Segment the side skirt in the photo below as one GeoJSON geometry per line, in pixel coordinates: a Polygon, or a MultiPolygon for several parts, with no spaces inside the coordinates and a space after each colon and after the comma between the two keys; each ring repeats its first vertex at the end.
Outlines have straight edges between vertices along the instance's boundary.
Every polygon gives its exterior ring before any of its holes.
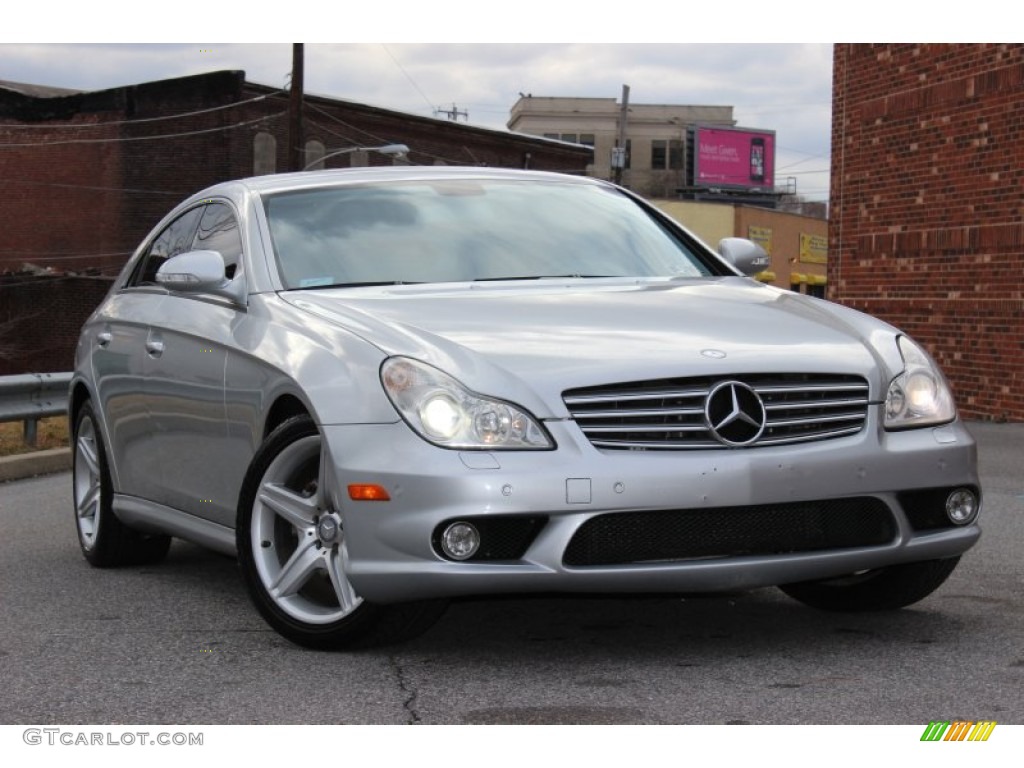
{"type": "Polygon", "coordinates": [[[189,541],[230,556],[236,556],[235,530],[231,528],[149,501],[137,497],[115,494],[113,500],[113,509],[119,519],[131,528],[148,533],[169,535],[189,541]]]}

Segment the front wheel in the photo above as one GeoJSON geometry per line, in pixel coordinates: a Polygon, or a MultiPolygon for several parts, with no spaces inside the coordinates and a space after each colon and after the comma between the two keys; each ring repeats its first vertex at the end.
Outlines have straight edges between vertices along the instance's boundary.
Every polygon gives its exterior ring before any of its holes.
{"type": "Polygon", "coordinates": [[[342,515],[330,498],[323,475],[326,470],[320,433],[309,416],[297,416],[281,424],[260,447],[246,475],[239,503],[236,535],[239,563],[250,595],[261,615],[277,632],[296,643],[310,648],[329,649],[400,641],[426,630],[444,609],[444,603],[436,601],[383,606],[368,603],[356,592],[346,574],[348,551],[342,515]]]}
{"type": "Polygon", "coordinates": [[[838,578],[780,585],[780,589],[789,596],[812,607],[828,611],[845,612],[858,612],[895,610],[917,602],[930,594],[943,584],[952,573],[959,561],[958,557],[898,565],[861,572],[838,578]]]}

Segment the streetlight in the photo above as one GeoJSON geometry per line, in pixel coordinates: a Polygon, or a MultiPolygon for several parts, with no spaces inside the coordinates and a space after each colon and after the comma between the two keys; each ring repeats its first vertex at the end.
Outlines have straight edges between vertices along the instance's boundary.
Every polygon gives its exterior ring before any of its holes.
{"type": "Polygon", "coordinates": [[[335,156],[361,151],[374,152],[385,155],[401,158],[408,154],[410,150],[408,146],[404,144],[389,144],[377,147],[350,147],[332,151],[306,165],[302,170],[308,170],[313,166],[335,156]]]}

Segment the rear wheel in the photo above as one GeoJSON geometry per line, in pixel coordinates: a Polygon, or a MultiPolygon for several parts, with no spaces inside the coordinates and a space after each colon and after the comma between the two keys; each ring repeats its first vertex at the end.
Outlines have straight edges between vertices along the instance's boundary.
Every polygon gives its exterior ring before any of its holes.
{"type": "Polygon", "coordinates": [[[400,641],[425,631],[444,610],[444,602],[435,601],[383,606],[368,603],[356,591],[347,576],[348,549],[342,516],[327,492],[323,478],[322,441],[315,423],[306,415],[291,418],[276,429],[259,449],[245,478],[238,511],[237,542],[239,562],[250,595],[263,617],[276,631],[296,643],[310,648],[329,649],[400,641]]]}
{"type": "Polygon", "coordinates": [[[97,567],[148,564],[158,562],[166,556],[172,539],[164,535],[148,536],[127,527],[117,518],[112,509],[113,493],[110,474],[99,424],[91,404],[87,401],[80,409],[75,423],[72,477],[73,481],[73,500],[78,538],[83,554],[89,563],[97,567]]]}
{"type": "Polygon", "coordinates": [[[870,570],[838,578],[781,585],[780,589],[791,597],[812,607],[828,611],[849,612],[881,611],[898,609],[914,603],[929,595],[945,582],[959,562],[959,557],[891,566],[885,568],[870,570]]]}

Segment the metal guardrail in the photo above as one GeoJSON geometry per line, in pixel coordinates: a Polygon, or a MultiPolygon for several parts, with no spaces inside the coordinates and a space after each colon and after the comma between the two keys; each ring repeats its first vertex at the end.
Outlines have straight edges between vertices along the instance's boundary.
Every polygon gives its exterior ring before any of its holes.
{"type": "Polygon", "coordinates": [[[22,421],[24,425],[24,442],[34,447],[37,440],[37,430],[38,420],[42,418],[61,415],[67,412],[69,388],[72,372],[58,373],[26,374],[0,377],[0,422],[22,421]]]}

